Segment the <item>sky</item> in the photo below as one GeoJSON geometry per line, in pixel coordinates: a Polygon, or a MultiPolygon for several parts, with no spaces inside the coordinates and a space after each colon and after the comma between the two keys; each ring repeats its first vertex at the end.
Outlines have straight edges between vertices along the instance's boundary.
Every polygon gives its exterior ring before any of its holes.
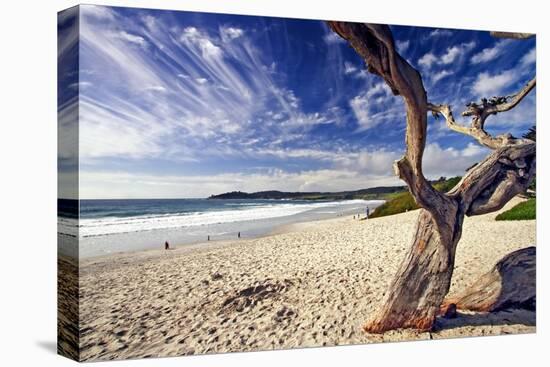
{"type": "MultiPolygon", "coordinates": [[[[331,31],[323,21],[82,5],[80,9],[78,38],[60,34],[59,60],[73,60],[78,52],[78,71],[59,68],[59,118],[66,131],[78,131],[79,194],[81,198],[171,198],[202,197],[237,190],[249,192],[267,190],[298,191],[337,191],[403,184],[393,173],[392,162],[402,156],[404,150],[405,114],[401,97],[393,95],[380,78],[367,72],[364,62],[346,42],[331,31]],[[78,126],[70,127],[67,116],[78,115],[78,126]]],[[[398,50],[422,75],[430,103],[450,103],[458,121],[468,123],[460,115],[466,103],[485,97],[513,94],[535,75],[535,39],[519,41],[493,38],[488,32],[401,26],[391,26],[398,50]]],[[[449,130],[442,119],[435,120],[430,114],[427,143],[423,165],[427,178],[462,175],[466,169],[490,153],[472,139],[449,130]]],[[[510,132],[519,137],[535,123],[535,90],[518,106],[509,112],[488,118],[485,128],[492,133],[510,132]]]]}

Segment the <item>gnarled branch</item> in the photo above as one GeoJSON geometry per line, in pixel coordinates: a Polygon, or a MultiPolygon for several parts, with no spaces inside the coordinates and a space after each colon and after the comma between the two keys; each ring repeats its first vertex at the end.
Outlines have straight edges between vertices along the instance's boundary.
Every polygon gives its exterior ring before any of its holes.
{"type": "Polygon", "coordinates": [[[521,102],[536,85],[536,78],[533,78],[516,94],[509,96],[495,96],[489,99],[485,98],[481,98],[481,103],[469,102],[467,108],[462,114],[462,116],[472,116],[472,125],[484,129],[485,120],[490,116],[498,113],[507,111],[513,108],[521,102]]]}
{"type": "Polygon", "coordinates": [[[489,33],[494,37],[498,38],[519,39],[527,39],[531,38],[535,36],[535,34],[529,33],[508,32],[504,32],[494,31],[489,33]]]}
{"type": "Polygon", "coordinates": [[[470,170],[466,174],[455,188],[447,194],[451,197],[460,198],[465,214],[469,216],[484,214],[501,209],[510,199],[526,190],[535,175],[536,165],[536,144],[532,141],[526,139],[524,144],[504,146],[498,149],[470,170]]]}
{"type": "Polygon", "coordinates": [[[428,103],[427,108],[437,117],[440,113],[445,119],[448,127],[453,130],[460,133],[471,136],[477,140],[482,145],[492,149],[497,149],[504,146],[523,144],[527,141],[524,139],[515,138],[510,134],[505,134],[494,137],[484,129],[486,119],[490,116],[502,112],[509,111],[520,103],[536,85],[536,78],[533,78],[517,93],[511,96],[492,97],[491,99],[482,98],[480,103],[471,102],[467,105],[467,109],[462,113],[462,116],[472,116],[471,126],[467,127],[456,123],[450,105],[428,103]]]}
{"type": "Polygon", "coordinates": [[[348,42],[363,57],[367,64],[369,72],[382,77],[395,95],[400,95],[404,98],[407,114],[406,151],[404,157],[395,163],[394,167],[400,177],[406,181],[413,197],[420,206],[431,212],[437,212],[447,199],[433,188],[425,178],[422,171],[422,159],[426,140],[427,120],[426,116],[427,104],[426,94],[421,77],[418,71],[396,52],[393,38],[390,28],[386,25],[339,22],[330,21],[328,26],[348,42]]]}

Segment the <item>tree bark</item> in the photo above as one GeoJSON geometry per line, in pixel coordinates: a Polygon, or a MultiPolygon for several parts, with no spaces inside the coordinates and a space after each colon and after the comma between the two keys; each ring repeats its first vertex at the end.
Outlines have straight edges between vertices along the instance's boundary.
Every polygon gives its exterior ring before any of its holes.
{"type": "Polygon", "coordinates": [[[431,214],[425,210],[421,209],[413,239],[412,245],[390,287],[383,307],[364,327],[365,331],[372,333],[377,333],[396,328],[412,328],[429,331],[437,314],[442,299],[448,292],[453,271],[456,246],[460,237],[463,214],[457,210],[454,214],[454,218],[450,215],[448,219],[449,231],[440,232],[431,214]]]}
{"type": "Polygon", "coordinates": [[[535,36],[535,34],[529,33],[506,32],[500,32],[494,31],[490,33],[493,37],[500,38],[521,39],[526,39],[531,38],[535,36]]]}
{"type": "Polygon", "coordinates": [[[484,128],[485,121],[489,116],[512,109],[536,86],[536,79],[531,80],[523,89],[513,96],[482,99],[481,103],[470,103],[463,115],[472,117],[471,127],[459,126],[454,120],[450,106],[429,104],[420,73],[397,53],[390,27],[381,25],[340,22],[329,22],[330,28],[347,41],[366,62],[368,71],[383,78],[394,94],[402,96],[406,107],[406,148],[404,157],[395,162],[394,168],[399,177],[405,181],[414,199],[421,209],[411,247],[392,282],[379,311],[369,319],[364,328],[367,332],[378,333],[397,328],[414,328],[426,330],[431,328],[445,296],[448,292],[453,271],[456,248],[461,236],[464,215],[477,215],[500,209],[510,199],[527,188],[535,174],[536,160],[535,142],[527,139],[516,139],[509,134],[493,137],[484,128]],[[422,171],[422,158],[426,141],[428,110],[436,116],[443,115],[451,129],[472,136],[481,144],[495,150],[491,155],[471,169],[450,193],[444,194],[436,191],[425,178],[422,171]]]}
{"type": "Polygon", "coordinates": [[[412,328],[427,330],[431,328],[439,311],[442,302],[449,289],[454,267],[455,252],[462,233],[464,215],[474,216],[498,210],[514,196],[526,190],[535,172],[535,144],[531,143],[504,147],[494,152],[468,172],[452,191],[446,195],[447,200],[436,216],[440,223],[436,224],[435,215],[425,210],[421,210],[417,223],[410,250],[401,264],[390,286],[380,311],[367,321],[363,330],[372,333],[378,333],[397,328],[412,328]]]}
{"type": "Polygon", "coordinates": [[[445,314],[449,308],[455,308],[461,310],[484,312],[498,311],[506,308],[515,307],[534,309],[536,301],[536,247],[528,247],[513,252],[507,255],[496,264],[493,269],[479,278],[465,292],[445,300],[439,313],[445,314]]]}

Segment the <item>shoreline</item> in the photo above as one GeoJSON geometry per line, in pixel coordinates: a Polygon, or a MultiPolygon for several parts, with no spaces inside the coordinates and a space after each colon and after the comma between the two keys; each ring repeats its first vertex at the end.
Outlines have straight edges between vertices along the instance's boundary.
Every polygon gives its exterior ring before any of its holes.
{"type": "MultiPolygon", "coordinates": [[[[366,206],[372,209],[380,205],[383,201],[363,200],[349,200],[336,202],[296,204],[281,203],[277,205],[266,204],[262,201],[257,203],[229,203],[224,210],[207,210],[195,212],[188,215],[180,213],[142,218],[138,216],[97,219],[84,218],[81,228],[78,243],[79,249],[78,254],[82,258],[160,248],[164,248],[164,242],[168,241],[173,246],[192,245],[210,241],[236,240],[239,231],[243,238],[257,238],[268,235],[283,225],[308,221],[334,218],[347,214],[352,215],[363,211],[366,206]]],[[[70,253],[71,248],[63,248],[65,253],[70,253]]],[[[110,207],[106,206],[103,210],[108,213],[110,207]]],[[[196,206],[205,205],[201,203],[192,203],[196,206]]]]}
{"type": "Polygon", "coordinates": [[[247,241],[251,241],[277,235],[299,231],[317,224],[328,223],[334,223],[342,221],[346,221],[346,219],[352,220],[353,214],[347,214],[331,218],[315,219],[281,224],[276,226],[271,230],[259,235],[230,239],[213,239],[209,241],[205,241],[189,243],[179,243],[170,245],[170,250],[165,250],[162,243],[159,243],[159,248],[142,249],[126,251],[120,251],[101,255],[89,256],[79,258],[80,263],[90,260],[112,257],[113,256],[130,256],[134,254],[145,253],[151,253],[155,252],[164,253],[174,251],[178,252],[190,250],[191,251],[197,248],[206,248],[221,247],[236,243],[243,243],[247,241]]]}
{"type": "MultiPolygon", "coordinates": [[[[487,314],[461,314],[454,320],[438,319],[434,331],[395,330],[379,335],[367,334],[362,331],[362,325],[379,306],[398,267],[409,246],[418,214],[417,210],[395,215],[361,221],[346,217],[299,223],[285,229],[284,233],[268,235],[260,238],[185,246],[169,251],[161,249],[110,255],[80,260],[81,355],[83,360],[168,356],[352,344],[535,332],[535,312],[523,310],[508,310],[487,314]]],[[[457,253],[450,295],[461,292],[509,252],[535,244],[535,221],[499,222],[494,220],[497,212],[466,219],[462,238],[457,253]]],[[[522,200],[515,198],[504,207],[502,212],[522,200]]]]}

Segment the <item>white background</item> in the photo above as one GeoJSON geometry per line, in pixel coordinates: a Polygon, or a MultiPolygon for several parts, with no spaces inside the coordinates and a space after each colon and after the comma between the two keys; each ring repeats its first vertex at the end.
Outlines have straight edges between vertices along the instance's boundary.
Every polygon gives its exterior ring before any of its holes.
{"type": "MultiPolygon", "coordinates": [[[[32,3],[28,1],[7,1],[2,4],[0,59],[2,76],[0,80],[0,156],[1,160],[0,199],[0,308],[0,365],[58,366],[74,363],[55,354],[56,332],[56,22],[56,11],[77,4],[72,1],[51,0],[32,3]]],[[[540,365],[548,350],[549,322],[549,278],[547,241],[549,237],[549,220],[546,216],[548,200],[547,168],[549,126],[548,59],[549,21],[545,1],[440,1],[357,1],[337,0],[321,3],[317,1],[247,0],[148,1],[96,1],[100,4],[325,19],[364,21],[381,23],[536,32],[538,76],[537,96],[538,132],[538,290],[538,330],[536,335],[488,337],[438,341],[398,343],[360,346],[305,349],[286,351],[246,353],[103,363],[99,365],[135,366],[205,366],[222,364],[227,366],[334,365],[443,365],[447,366],[490,365],[509,366],[540,365]]]]}

